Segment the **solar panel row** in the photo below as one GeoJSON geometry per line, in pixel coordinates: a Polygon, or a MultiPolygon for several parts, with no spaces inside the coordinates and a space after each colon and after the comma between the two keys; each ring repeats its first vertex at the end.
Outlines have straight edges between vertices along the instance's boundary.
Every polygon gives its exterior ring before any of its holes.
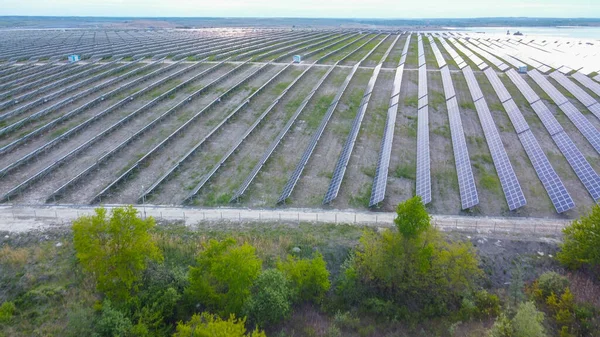
{"type": "Polygon", "coordinates": [[[530,129],[526,131],[518,134],[518,136],[539,178],[547,192],[557,212],[558,213],[562,213],[575,207],[574,202],[557,174],[554,170],[548,159],[530,129]]]}
{"type": "MultiPolygon", "coordinates": [[[[417,132],[416,190],[416,194],[421,196],[423,204],[428,204],[431,200],[431,186],[429,136],[428,109],[427,74],[426,64],[424,62],[419,66],[418,75],[418,91],[417,132]]],[[[422,38],[419,34],[418,41],[418,47],[419,59],[424,58],[424,47],[422,42],[422,38]]]]}
{"type": "MultiPolygon", "coordinates": [[[[562,127],[546,106],[541,100],[538,100],[530,105],[538,116],[544,125],[554,141],[578,177],[595,201],[600,199],[600,176],[596,173],[587,160],[564,131],[562,127]]],[[[510,76],[511,72],[517,73],[513,70],[509,70],[507,73],[513,82],[522,93],[532,91],[531,87],[517,74],[517,76],[510,76]]]]}
{"type": "Polygon", "coordinates": [[[571,76],[587,88],[595,93],[596,95],[600,96],[600,84],[597,83],[593,80],[580,72],[576,72],[571,76]]]}
{"type": "Polygon", "coordinates": [[[465,78],[467,83],[467,85],[471,94],[473,101],[476,102],[482,98],[483,98],[483,94],[478,83],[474,74],[474,73],[470,67],[467,67],[462,69],[465,78]]]}
{"type": "Polygon", "coordinates": [[[410,41],[411,36],[409,35],[405,43],[402,56],[399,65],[396,69],[392,89],[384,132],[381,143],[379,155],[373,183],[369,205],[371,207],[375,206],[384,200],[385,196],[390,158],[391,158],[392,145],[397,114],[399,98],[405,61],[410,41]]]}
{"type": "Polygon", "coordinates": [[[572,104],[555,88],[552,85],[545,77],[535,70],[532,70],[529,74],[534,81],[548,94],[565,114],[573,123],[590,143],[599,154],[600,152],[600,133],[591,123],[586,117],[582,115],[580,111],[572,104]],[[558,101],[555,99],[561,99],[558,101]]]}
{"type": "Polygon", "coordinates": [[[478,41],[471,39],[470,40],[464,44],[474,52],[480,55],[489,61],[493,64],[498,68],[503,71],[509,68],[504,62],[499,59],[478,46],[474,44],[478,41]]]}
{"type": "Polygon", "coordinates": [[[430,43],[431,47],[437,63],[440,68],[444,67],[446,65],[446,61],[445,61],[443,56],[437,45],[436,45],[433,37],[428,35],[428,39],[430,43]]]}
{"type": "Polygon", "coordinates": [[[509,99],[502,103],[536,172],[539,178],[547,192],[557,212],[561,213],[574,207],[574,202],[548,160],[530,129],[528,124],[517,106],[501,81],[497,73],[490,68],[487,68],[485,73],[498,96],[507,95],[509,99]]]}
{"type": "Polygon", "coordinates": [[[467,65],[463,58],[451,47],[450,46],[444,38],[440,37],[440,41],[445,50],[446,50],[460,69],[464,68],[467,65]]]}
{"type": "Polygon", "coordinates": [[[475,102],[475,105],[494,164],[510,210],[514,210],[527,204],[521,188],[500,137],[492,117],[485,99],[475,99],[478,95],[476,93],[481,91],[474,75],[470,67],[463,68],[463,73],[467,81],[470,90],[475,102]]]}
{"type": "MultiPolygon", "coordinates": [[[[577,85],[570,80],[563,74],[559,72],[555,71],[550,74],[550,78],[551,77],[555,80],[562,86],[578,100],[586,107],[593,105],[598,103],[594,98],[577,85]]],[[[600,118],[600,116],[597,117],[600,118]]]]}

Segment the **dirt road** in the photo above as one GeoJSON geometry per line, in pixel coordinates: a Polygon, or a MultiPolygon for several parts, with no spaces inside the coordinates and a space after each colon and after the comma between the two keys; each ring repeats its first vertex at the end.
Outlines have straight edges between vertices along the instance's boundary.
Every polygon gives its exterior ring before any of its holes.
{"type": "MultiPolygon", "coordinates": [[[[303,222],[352,224],[382,227],[392,226],[395,214],[391,212],[359,212],[351,210],[291,209],[276,210],[266,209],[214,208],[186,208],[145,205],[136,207],[142,216],[151,216],[159,220],[183,221],[190,226],[204,221],[217,222],[284,222],[288,223],[303,222]]],[[[560,235],[561,229],[570,222],[566,220],[531,218],[505,218],[432,215],[432,221],[435,226],[443,230],[465,231],[483,233],[492,233],[501,232],[548,235],[560,235]]],[[[0,206],[0,231],[21,232],[57,226],[67,225],[79,216],[93,213],[94,207],[90,206],[69,205],[59,206],[8,206],[0,206]]],[[[121,205],[105,205],[109,208],[121,205]]]]}

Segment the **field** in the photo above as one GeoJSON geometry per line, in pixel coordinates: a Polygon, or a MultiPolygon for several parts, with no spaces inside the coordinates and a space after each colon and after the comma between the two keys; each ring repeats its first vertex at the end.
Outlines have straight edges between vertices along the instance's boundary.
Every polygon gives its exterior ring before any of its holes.
{"type": "Polygon", "coordinates": [[[0,201],[15,204],[144,204],[268,208],[303,207],[392,211],[399,202],[419,193],[433,214],[575,218],[600,200],[600,84],[593,79],[600,70],[600,62],[593,58],[599,50],[598,43],[564,39],[551,40],[500,36],[496,38],[456,33],[414,33],[390,31],[219,28],[190,30],[32,31],[0,31],[0,201]],[[515,72],[520,64],[529,65],[529,75],[515,72]],[[66,55],[81,55],[80,62],[67,63],[66,55]],[[293,55],[302,55],[302,63],[291,62],[293,55]]]}

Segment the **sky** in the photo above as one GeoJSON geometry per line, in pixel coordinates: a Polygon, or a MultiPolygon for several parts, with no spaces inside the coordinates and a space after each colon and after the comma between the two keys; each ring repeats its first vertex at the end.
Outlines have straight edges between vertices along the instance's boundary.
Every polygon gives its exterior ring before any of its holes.
{"type": "Polygon", "coordinates": [[[35,0],[0,0],[0,15],[63,16],[178,17],[299,17],[322,18],[458,18],[481,17],[551,17],[570,18],[575,17],[600,18],[600,0],[423,0],[413,1],[391,0],[215,0],[35,0]]]}

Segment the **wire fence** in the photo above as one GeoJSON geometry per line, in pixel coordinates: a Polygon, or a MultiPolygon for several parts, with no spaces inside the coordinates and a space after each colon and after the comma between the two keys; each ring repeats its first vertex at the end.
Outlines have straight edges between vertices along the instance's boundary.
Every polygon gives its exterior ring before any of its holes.
{"type": "MultiPolygon", "coordinates": [[[[182,222],[187,225],[193,225],[207,222],[220,223],[233,223],[237,222],[252,223],[315,223],[344,224],[379,227],[391,227],[394,223],[395,213],[389,212],[372,212],[286,209],[278,210],[268,210],[225,208],[211,208],[207,209],[147,206],[140,205],[136,207],[142,217],[154,217],[157,221],[182,222]]],[[[563,228],[570,223],[565,220],[533,218],[499,218],[432,215],[432,222],[433,226],[443,231],[454,231],[476,233],[513,233],[551,235],[560,235],[563,228]]],[[[94,206],[43,206],[37,207],[15,206],[0,207],[0,229],[25,231],[27,226],[34,228],[46,225],[56,225],[67,224],[81,216],[94,214],[94,206]]],[[[104,206],[108,209],[122,205],[104,206]]]]}

